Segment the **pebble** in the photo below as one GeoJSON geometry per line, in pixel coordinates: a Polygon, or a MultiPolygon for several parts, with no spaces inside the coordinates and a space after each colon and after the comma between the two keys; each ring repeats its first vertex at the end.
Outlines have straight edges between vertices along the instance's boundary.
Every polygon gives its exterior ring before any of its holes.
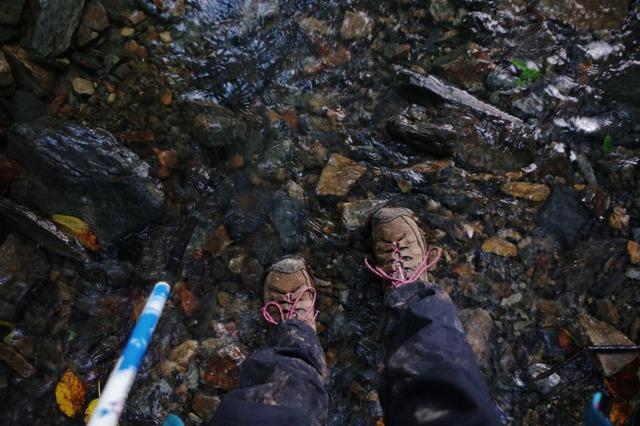
{"type": "Polygon", "coordinates": [[[615,229],[621,230],[626,229],[629,225],[630,218],[625,208],[619,206],[615,206],[610,216],[608,221],[610,226],[615,229]]]}
{"type": "Polygon", "coordinates": [[[125,38],[129,38],[133,36],[135,33],[135,29],[130,27],[125,27],[121,29],[120,34],[121,36],[125,38]]]}
{"type": "Polygon", "coordinates": [[[170,31],[163,31],[165,32],[160,32],[159,35],[160,40],[164,43],[170,43],[172,40],[172,36],[170,31]]]}
{"type": "Polygon", "coordinates": [[[494,323],[490,315],[486,310],[479,308],[465,309],[459,311],[459,318],[465,331],[467,340],[476,356],[478,363],[482,366],[488,366],[491,352],[489,345],[489,341],[494,327],[494,323]]]}
{"type": "Polygon", "coordinates": [[[205,421],[208,421],[218,407],[222,399],[218,396],[209,395],[202,392],[197,392],[194,396],[192,400],[191,406],[193,411],[205,421]]]}
{"type": "Polygon", "coordinates": [[[539,380],[534,380],[534,378],[543,373],[549,370],[550,367],[545,364],[541,363],[537,363],[529,366],[529,372],[532,381],[538,392],[546,395],[552,392],[555,387],[559,385],[561,381],[561,377],[556,372],[547,377],[543,379],[539,380]]]}
{"type": "Polygon", "coordinates": [[[434,21],[442,23],[448,23],[453,21],[455,14],[455,8],[450,0],[431,0],[429,8],[429,11],[434,21]]]}
{"type": "Polygon", "coordinates": [[[513,257],[518,255],[517,247],[515,245],[504,239],[497,237],[490,237],[483,242],[482,246],[482,250],[487,253],[495,254],[499,256],[506,257],[513,257]]]}
{"type": "Polygon", "coordinates": [[[92,82],[86,79],[77,77],[73,79],[72,83],[74,91],[79,94],[86,95],[92,95],[96,92],[92,82]]]}
{"type": "Polygon", "coordinates": [[[340,208],[342,212],[342,223],[347,230],[357,230],[366,226],[372,214],[383,206],[387,204],[388,201],[384,200],[370,199],[365,200],[358,200],[351,202],[341,203],[340,208]]]}
{"type": "Polygon", "coordinates": [[[316,194],[323,196],[328,195],[343,196],[350,192],[352,187],[363,174],[367,170],[364,166],[348,158],[338,154],[332,154],[321,174],[320,179],[316,187],[316,194]]]}
{"type": "Polygon", "coordinates": [[[537,202],[544,202],[550,194],[549,188],[545,185],[526,182],[509,182],[504,184],[500,187],[501,191],[508,195],[515,197],[537,202]]]}
{"type": "Polygon", "coordinates": [[[627,250],[630,260],[631,264],[640,264],[640,245],[638,242],[631,240],[630,239],[627,243],[627,250]]]}
{"type": "Polygon", "coordinates": [[[347,11],[346,13],[340,29],[340,35],[343,40],[350,40],[366,38],[370,35],[373,27],[373,23],[366,13],[362,11],[355,12],[347,11]]]}

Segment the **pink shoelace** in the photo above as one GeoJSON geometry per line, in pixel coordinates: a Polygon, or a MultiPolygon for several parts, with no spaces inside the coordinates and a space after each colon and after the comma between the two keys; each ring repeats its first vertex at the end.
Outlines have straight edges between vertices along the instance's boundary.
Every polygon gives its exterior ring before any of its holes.
{"type": "Polygon", "coordinates": [[[280,315],[281,321],[296,319],[304,322],[308,320],[313,316],[314,320],[319,313],[315,311],[316,291],[313,287],[307,287],[294,298],[295,293],[288,293],[284,294],[284,300],[280,301],[269,301],[261,308],[261,312],[265,320],[269,323],[277,326],[280,323],[269,313],[269,309],[272,305],[277,309],[280,315]],[[298,305],[302,298],[308,291],[311,295],[311,308],[305,311],[302,317],[298,317],[297,311],[298,309],[298,305]]]}
{"type": "Polygon", "coordinates": [[[392,255],[394,260],[393,265],[394,272],[390,274],[386,273],[381,266],[373,266],[369,263],[368,258],[364,259],[366,266],[372,273],[385,280],[390,282],[393,288],[396,288],[419,280],[422,274],[430,269],[437,264],[441,257],[442,253],[442,249],[438,247],[429,248],[413,273],[409,276],[406,275],[399,241],[394,241],[389,243],[392,247],[393,251],[392,255]],[[437,253],[434,259],[429,262],[430,253],[435,250],[437,253]]]}

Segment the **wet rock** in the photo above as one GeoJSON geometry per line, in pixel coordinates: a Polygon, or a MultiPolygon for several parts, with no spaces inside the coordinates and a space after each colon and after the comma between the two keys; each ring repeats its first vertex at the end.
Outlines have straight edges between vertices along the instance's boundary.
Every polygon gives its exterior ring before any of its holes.
{"type": "Polygon", "coordinates": [[[457,86],[461,86],[468,90],[479,91],[483,89],[485,80],[493,65],[487,49],[482,48],[474,43],[468,43],[443,56],[435,59],[433,63],[434,68],[449,82],[457,86]]]}
{"type": "Polygon", "coordinates": [[[274,207],[270,214],[270,218],[275,227],[277,233],[279,237],[281,245],[285,253],[295,253],[301,241],[303,217],[302,218],[303,208],[303,204],[300,200],[292,199],[285,192],[279,191],[274,196],[274,207]]]}
{"type": "Polygon", "coordinates": [[[14,320],[22,305],[25,296],[32,286],[45,278],[48,267],[41,253],[30,242],[15,234],[10,234],[0,247],[0,320],[7,321],[14,320]]]}
{"type": "Polygon", "coordinates": [[[387,123],[387,130],[392,137],[403,142],[409,143],[437,156],[448,156],[452,154],[457,134],[453,126],[447,123],[441,124],[421,120],[410,113],[404,112],[389,119],[387,123]]]}
{"type": "Polygon", "coordinates": [[[239,383],[239,366],[246,358],[248,354],[248,350],[242,345],[226,338],[210,338],[202,342],[201,347],[201,352],[202,356],[205,360],[205,366],[200,373],[201,380],[206,384],[213,387],[228,391],[236,388],[239,383]]]}
{"type": "Polygon", "coordinates": [[[544,111],[544,103],[543,99],[535,94],[531,94],[523,98],[518,99],[513,102],[513,106],[526,118],[532,118],[541,117],[544,111]]]}
{"type": "Polygon", "coordinates": [[[44,119],[14,126],[10,131],[5,154],[21,163],[27,171],[28,178],[15,183],[12,188],[12,197],[48,217],[57,214],[76,216],[88,223],[100,242],[109,244],[124,236],[137,231],[159,217],[163,213],[164,196],[158,184],[150,175],[151,168],[128,149],[119,144],[112,135],[102,130],[90,129],[58,120],[44,119]]]}
{"type": "Polygon", "coordinates": [[[39,217],[34,213],[25,207],[14,203],[5,198],[0,198],[0,215],[12,228],[26,236],[46,250],[51,252],[74,260],[81,261],[87,260],[87,255],[81,244],[75,239],[59,231],[53,222],[39,217]]]}
{"type": "Polygon", "coordinates": [[[497,237],[490,237],[483,242],[482,246],[482,250],[487,253],[495,254],[499,256],[506,257],[513,257],[518,255],[517,247],[513,244],[504,239],[497,237]]]}
{"type": "Polygon", "coordinates": [[[561,21],[580,30],[616,30],[621,28],[627,16],[629,8],[629,0],[575,0],[571,1],[553,0],[541,0],[538,6],[539,9],[547,19],[553,19],[561,21]]]}
{"type": "Polygon", "coordinates": [[[21,355],[17,352],[8,346],[3,343],[0,343],[0,359],[8,365],[15,371],[23,378],[28,378],[32,376],[36,373],[36,369],[21,355]]]}
{"type": "Polygon", "coordinates": [[[388,200],[372,199],[367,199],[365,200],[358,200],[351,202],[342,203],[340,207],[342,212],[341,218],[343,226],[348,230],[353,231],[364,228],[368,223],[370,218],[373,213],[387,204],[388,200]]]}
{"type": "Polygon", "coordinates": [[[625,208],[619,206],[615,206],[612,212],[609,217],[608,221],[610,226],[615,229],[621,230],[626,229],[629,225],[630,218],[625,208]]]}
{"type": "Polygon", "coordinates": [[[625,61],[616,67],[611,67],[602,84],[605,100],[616,102],[623,102],[631,104],[636,104],[640,102],[640,85],[635,84],[640,78],[640,61],[625,61]]]}
{"type": "Polygon", "coordinates": [[[244,141],[247,134],[246,123],[224,107],[220,107],[210,113],[204,113],[198,114],[195,118],[193,131],[196,139],[205,147],[210,148],[230,145],[244,141]]]}
{"type": "Polygon", "coordinates": [[[343,196],[347,194],[353,186],[366,170],[366,167],[348,158],[338,154],[332,154],[321,174],[320,179],[316,187],[316,194],[323,196],[328,195],[343,196]]]}
{"type": "Polygon", "coordinates": [[[635,280],[640,280],[640,268],[627,268],[626,273],[625,271],[625,276],[630,279],[635,280]]]}
{"type": "Polygon", "coordinates": [[[555,387],[559,385],[561,381],[561,377],[556,373],[552,374],[544,379],[538,380],[534,380],[538,375],[542,374],[551,368],[545,364],[541,363],[537,363],[529,366],[529,374],[536,389],[539,392],[546,395],[551,393],[555,387]]]}
{"type": "Polygon", "coordinates": [[[284,167],[287,160],[290,157],[293,145],[292,141],[287,139],[273,143],[267,148],[262,156],[262,159],[256,168],[264,177],[272,175],[278,170],[284,167]]]}
{"type": "Polygon", "coordinates": [[[545,185],[526,182],[509,182],[504,184],[500,187],[501,191],[511,196],[537,202],[542,202],[546,200],[550,192],[549,188],[545,185]]]}
{"type": "Polygon", "coordinates": [[[13,85],[14,81],[11,71],[10,66],[2,52],[0,52],[0,88],[1,88],[13,85]]]}
{"type": "Polygon", "coordinates": [[[517,84],[517,78],[508,72],[502,69],[498,68],[492,71],[487,75],[486,84],[489,89],[494,90],[507,90],[515,88],[517,84]]]}
{"type": "Polygon", "coordinates": [[[232,238],[238,239],[257,230],[264,222],[272,206],[272,200],[266,191],[255,188],[248,189],[250,190],[240,192],[232,198],[229,208],[225,214],[224,220],[227,229],[232,238]]]}
{"type": "Polygon", "coordinates": [[[590,216],[588,211],[579,198],[579,194],[575,190],[565,187],[554,187],[546,201],[537,214],[535,221],[540,227],[543,234],[550,235],[565,249],[569,248],[574,245],[577,240],[579,232],[587,222],[590,216]]]}
{"type": "Polygon", "coordinates": [[[627,250],[631,264],[640,264],[640,245],[638,242],[631,240],[630,239],[627,243],[627,250]]]}
{"type": "Polygon", "coordinates": [[[98,37],[100,32],[109,27],[109,21],[106,9],[99,1],[91,0],[86,3],[84,10],[76,36],[79,45],[83,46],[87,44],[98,37]]]}
{"type": "Polygon", "coordinates": [[[53,87],[54,79],[54,75],[28,58],[27,52],[23,49],[17,46],[3,46],[2,48],[7,60],[11,63],[15,78],[20,85],[31,90],[38,96],[44,96],[50,93],[53,87]]]}
{"type": "Polygon", "coordinates": [[[38,59],[49,61],[66,51],[70,46],[72,37],[78,26],[83,10],[85,0],[35,0],[30,5],[30,24],[27,30],[25,45],[38,59]]]}
{"type": "Polygon", "coordinates": [[[425,76],[409,70],[404,69],[399,71],[396,78],[398,89],[402,95],[417,103],[422,104],[430,98],[448,102],[467,107],[479,113],[485,114],[515,124],[522,124],[522,120],[506,113],[476,98],[464,91],[452,86],[445,84],[435,77],[431,75],[425,76]]]}
{"type": "Polygon", "coordinates": [[[199,392],[194,395],[191,405],[193,411],[205,421],[209,420],[221,402],[221,398],[218,396],[214,396],[201,392],[199,392]]]}
{"type": "Polygon", "coordinates": [[[72,82],[73,88],[76,93],[84,95],[93,95],[95,92],[95,90],[92,82],[86,79],[80,78],[74,78],[72,82]]]}
{"type": "Polygon", "coordinates": [[[20,21],[24,7],[26,3],[26,0],[0,0],[0,24],[18,24],[20,21]]]}
{"type": "MultiPolygon", "coordinates": [[[[622,333],[610,325],[604,322],[595,319],[586,314],[579,315],[579,322],[582,328],[588,337],[591,345],[633,345],[635,344],[622,333]]],[[[636,352],[626,354],[596,354],[605,377],[610,377],[625,367],[639,356],[636,352]]]]}
{"type": "Polygon", "coordinates": [[[188,370],[191,359],[198,353],[199,345],[197,340],[187,340],[174,348],[173,348],[169,354],[168,359],[161,364],[160,369],[162,375],[168,377],[176,373],[184,373],[188,370]]]}
{"type": "Polygon", "coordinates": [[[450,0],[431,0],[429,7],[429,11],[434,21],[442,23],[450,23],[454,20],[455,14],[455,8],[450,0]]]}
{"type": "Polygon", "coordinates": [[[326,21],[317,19],[313,17],[308,17],[301,19],[297,20],[297,23],[300,28],[305,34],[310,35],[316,34],[326,36],[332,35],[333,31],[326,21]]]}
{"type": "Polygon", "coordinates": [[[373,27],[373,22],[364,11],[360,11],[354,12],[348,11],[346,13],[340,29],[340,35],[343,40],[350,40],[366,38],[370,35],[373,27]]]}
{"type": "Polygon", "coordinates": [[[459,318],[465,331],[466,337],[475,355],[480,366],[487,367],[489,364],[491,352],[489,344],[490,338],[494,327],[494,323],[490,315],[485,309],[478,308],[472,309],[464,309],[459,312],[459,318]]]}

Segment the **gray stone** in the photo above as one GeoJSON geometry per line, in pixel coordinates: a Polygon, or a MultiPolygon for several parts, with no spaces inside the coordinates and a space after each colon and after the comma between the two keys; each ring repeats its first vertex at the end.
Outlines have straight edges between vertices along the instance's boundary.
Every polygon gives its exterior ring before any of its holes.
{"type": "Polygon", "coordinates": [[[16,24],[20,21],[26,0],[0,0],[0,24],[16,24]]]}
{"type": "Polygon", "coordinates": [[[51,61],[68,49],[73,35],[79,24],[85,0],[34,0],[30,5],[30,14],[32,18],[28,27],[26,35],[25,45],[34,55],[38,60],[51,61]]]}
{"type": "Polygon", "coordinates": [[[290,198],[287,194],[282,191],[278,191],[274,196],[274,207],[270,214],[270,218],[274,225],[279,237],[281,246],[286,253],[295,253],[301,241],[302,231],[302,227],[303,203],[299,200],[290,198]]]}
{"type": "Polygon", "coordinates": [[[85,128],[75,124],[53,119],[44,119],[34,122],[17,125],[11,128],[5,153],[23,165],[29,176],[13,185],[11,196],[15,199],[47,217],[57,214],[76,216],[88,223],[101,242],[109,244],[126,235],[139,230],[163,214],[164,196],[158,183],[150,177],[150,166],[138,158],[133,152],[119,144],[111,134],[102,130],[85,128]]]}
{"type": "Polygon", "coordinates": [[[541,363],[537,363],[529,366],[529,373],[531,377],[532,381],[535,386],[537,391],[545,395],[551,393],[556,386],[560,383],[561,377],[556,373],[552,374],[544,379],[538,380],[533,380],[538,376],[549,370],[550,367],[545,364],[541,363]]]}
{"type": "Polygon", "coordinates": [[[358,200],[350,202],[341,203],[342,217],[342,223],[345,228],[349,230],[357,230],[365,227],[373,213],[388,203],[388,200],[370,199],[358,200]]]}
{"type": "Polygon", "coordinates": [[[562,248],[567,249],[574,245],[580,231],[589,218],[589,212],[580,200],[577,192],[571,188],[563,187],[555,187],[540,210],[535,220],[544,235],[550,235],[559,243],[562,248]]]}

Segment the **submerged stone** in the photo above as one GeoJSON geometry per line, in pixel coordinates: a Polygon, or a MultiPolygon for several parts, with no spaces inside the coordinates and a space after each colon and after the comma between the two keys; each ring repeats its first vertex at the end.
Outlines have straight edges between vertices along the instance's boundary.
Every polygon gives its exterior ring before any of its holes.
{"type": "Polygon", "coordinates": [[[504,184],[500,187],[501,191],[511,196],[537,202],[542,202],[546,200],[550,192],[549,188],[545,185],[526,182],[509,182],[504,184]]]}
{"type": "Polygon", "coordinates": [[[322,172],[320,179],[316,187],[316,193],[322,196],[327,195],[344,196],[350,191],[352,187],[362,175],[366,171],[366,167],[348,158],[338,154],[333,154],[330,158],[322,172]]]}
{"type": "Polygon", "coordinates": [[[32,19],[26,34],[25,46],[34,53],[38,59],[50,61],[66,51],[70,46],[72,37],[80,21],[84,6],[85,0],[36,0],[30,3],[31,8],[30,12],[32,19]]]}
{"type": "Polygon", "coordinates": [[[373,22],[365,12],[360,11],[356,12],[347,11],[346,13],[340,29],[340,35],[343,40],[348,40],[359,39],[367,37],[370,35],[373,26],[373,22]]]}
{"type": "Polygon", "coordinates": [[[12,198],[30,207],[46,217],[61,214],[77,217],[88,223],[100,241],[109,244],[143,227],[159,217],[163,213],[164,196],[157,181],[150,176],[151,167],[127,148],[119,144],[111,134],[102,130],[85,128],[75,124],[53,119],[43,119],[35,122],[17,125],[11,128],[5,154],[22,164],[27,171],[27,178],[15,183],[12,188],[12,198]]]}
{"type": "Polygon", "coordinates": [[[560,0],[541,0],[538,7],[544,16],[548,19],[556,19],[579,30],[616,30],[621,28],[628,14],[630,1],[628,0],[574,0],[570,1],[560,0]]]}
{"type": "Polygon", "coordinates": [[[580,231],[589,219],[589,212],[580,200],[577,191],[566,187],[554,187],[545,203],[540,210],[535,220],[540,227],[541,231],[546,235],[550,235],[559,243],[562,248],[567,249],[574,245],[580,231]]]}
{"type": "Polygon", "coordinates": [[[27,0],[0,0],[0,24],[16,24],[20,21],[25,4],[27,0]]]}
{"type": "Polygon", "coordinates": [[[485,367],[489,365],[491,352],[489,344],[494,325],[491,315],[486,310],[479,308],[465,309],[459,311],[459,318],[465,331],[466,337],[474,353],[479,364],[485,367]]]}

